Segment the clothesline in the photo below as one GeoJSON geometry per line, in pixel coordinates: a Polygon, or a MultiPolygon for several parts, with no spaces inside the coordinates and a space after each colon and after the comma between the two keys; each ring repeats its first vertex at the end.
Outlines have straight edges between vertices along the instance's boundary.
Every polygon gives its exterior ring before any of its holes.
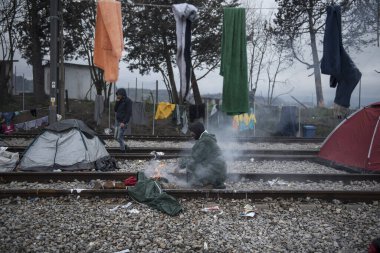
{"type": "MultiPolygon", "coordinates": [[[[172,5],[151,4],[147,3],[125,3],[126,5],[133,6],[141,6],[145,7],[145,6],[149,7],[166,8],[172,8],[172,5]]],[[[239,7],[249,10],[275,10],[279,8],[295,8],[292,6],[266,7],[239,7]]],[[[88,1],[92,1],[96,2],[100,0],[72,0],[75,2],[88,1]]],[[[306,9],[304,10],[315,8],[313,7],[304,7],[301,9],[306,9]]],[[[124,5],[123,0],[115,0],[120,2],[124,5]]],[[[204,9],[201,7],[197,7],[197,9],[204,9]]]]}
{"type": "MultiPolygon", "coordinates": [[[[152,4],[148,4],[132,3],[128,3],[125,5],[129,5],[146,6],[152,7],[167,8],[172,8],[172,5],[166,5],[152,4]]],[[[274,7],[247,7],[249,8],[244,8],[247,9],[278,9],[274,7]]],[[[202,9],[202,7],[197,8],[200,9],[202,9]]]]}
{"type": "MultiPolygon", "coordinates": [[[[172,5],[165,5],[153,4],[135,3],[126,3],[126,5],[134,6],[132,5],[139,6],[157,7],[160,8],[172,8],[172,5]]],[[[274,10],[282,7],[280,7],[240,7],[248,10],[252,9],[253,10],[274,10]]],[[[314,7],[305,7],[301,9],[311,9],[314,7]]],[[[295,8],[291,6],[287,7],[286,8],[293,8],[295,8]]],[[[199,9],[204,9],[201,7],[196,7],[199,9]]],[[[284,6],[281,8],[285,8],[284,6]]]]}
{"type": "Polygon", "coordinates": [[[26,112],[30,112],[32,110],[36,110],[38,111],[42,110],[46,110],[50,108],[48,107],[43,107],[39,108],[35,108],[24,110],[15,110],[20,113],[26,112]]]}

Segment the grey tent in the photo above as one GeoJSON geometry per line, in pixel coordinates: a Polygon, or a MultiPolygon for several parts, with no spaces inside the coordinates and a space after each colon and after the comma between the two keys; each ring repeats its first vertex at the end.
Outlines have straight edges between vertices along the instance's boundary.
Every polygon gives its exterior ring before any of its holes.
{"type": "Polygon", "coordinates": [[[47,171],[55,169],[67,170],[71,171],[89,169],[97,169],[97,165],[98,161],[103,161],[110,158],[109,154],[106,149],[103,142],[96,136],[95,132],[86,126],[82,121],[73,119],[68,119],[53,124],[47,127],[43,133],[37,137],[29,146],[24,153],[19,165],[18,169],[24,171],[47,171]]]}

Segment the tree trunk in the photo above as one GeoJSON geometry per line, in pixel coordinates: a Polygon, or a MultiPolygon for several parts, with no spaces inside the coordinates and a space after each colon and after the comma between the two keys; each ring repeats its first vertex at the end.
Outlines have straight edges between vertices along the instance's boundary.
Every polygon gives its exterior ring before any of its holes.
{"type": "Polygon", "coordinates": [[[7,31],[9,47],[8,45],[8,52],[3,50],[7,48],[6,41],[1,40],[2,54],[2,61],[0,61],[0,100],[5,106],[10,99],[12,95],[12,91],[14,88],[15,83],[12,78],[13,74],[13,64],[15,47],[14,40],[14,35],[13,26],[15,19],[17,2],[14,0],[12,2],[8,7],[4,6],[6,8],[11,7],[12,9],[8,11],[11,15],[3,19],[4,26],[1,32],[3,38],[3,32],[7,31]]]}
{"type": "Polygon", "coordinates": [[[37,102],[43,102],[46,98],[44,86],[44,72],[42,62],[41,43],[38,36],[39,32],[38,12],[39,10],[36,1],[31,1],[32,5],[31,10],[32,27],[31,28],[32,54],[31,60],[33,68],[33,82],[35,98],[37,102]]]}
{"type": "Polygon", "coordinates": [[[178,104],[180,100],[179,97],[177,90],[175,81],[174,76],[172,64],[170,60],[170,56],[168,55],[165,56],[167,64],[167,69],[170,83],[171,87],[172,94],[173,98],[173,102],[176,104],[178,104]]]}
{"type": "MultiPolygon", "coordinates": [[[[162,36],[164,44],[165,49],[166,51],[165,56],[165,60],[167,67],[167,72],[169,77],[169,81],[171,86],[172,95],[174,104],[179,104],[179,97],[176,86],[174,76],[173,69],[170,57],[170,54],[168,50],[167,51],[168,46],[167,45],[167,41],[165,36],[162,36]]],[[[182,102],[182,99],[181,100],[182,102]]]]}
{"type": "Polygon", "coordinates": [[[8,75],[7,71],[8,73],[7,67],[8,69],[7,63],[5,60],[4,62],[0,62],[0,101],[5,104],[5,102],[7,102],[10,95],[9,93],[8,84],[9,79],[8,75]]]}
{"type": "Polygon", "coordinates": [[[110,98],[113,85],[115,85],[115,83],[109,83],[108,90],[107,94],[105,94],[105,99],[106,97],[105,101],[106,105],[105,108],[108,108],[110,105],[110,98]]]}
{"type": "Polygon", "coordinates": [[[313,59],[313,65],[315,82],[316,92],[317,102],[317,106],[320,107],[324,107],[324,101],[322,88],[321,75],[319,63],[318,52],[317,53],[316,38],[315,33],[310,33],[311,39],[311,44],[313,59]]]}
{"type": "Polygon", "coordinates": [[[195,100],[195,104],[202,104],[202,101],[199,89],[197,82],[197,80],[193,69],[192,67],[191,79],[191,83],[193,91],[194,99],[195,100]]]}
{"type": "MultiPolygon", "coordinates": [[[[311,42],[312,55],[313,61],[313,66],[316,90],[317,104],[318,107],[324,107],[324,101],[322,88],[321,75],[320,69],[319,60],[316,42],[316,33],[314,29],[312,17],[312,10],[310,7],[308,10],[309,26],[309,30],[311,42]]],[[[309,1],[309,5],[312,6],[312,1],[309,1]]]]}

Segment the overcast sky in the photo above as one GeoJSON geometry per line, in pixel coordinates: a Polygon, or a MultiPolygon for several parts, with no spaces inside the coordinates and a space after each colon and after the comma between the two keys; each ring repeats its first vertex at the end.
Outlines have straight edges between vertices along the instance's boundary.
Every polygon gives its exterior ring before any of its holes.
{"type": "MultiPolygon", "coordinates": [[[[294,96],[303,101],[316,102],[314,76],[310,75],[313,70],[307,70],[305,65],[296,62],[293,66],[287,70],[279,74],[277,80],[285,83],[277,83],[274,93],[274,96],[288,91],[294,87],[293,91],[288,95],[281,96],[284,99],[291,100],[290,95],[294,96]]],[[[362,73],[361,88],[362,98],[368,98],[370,102],[380,101],[380,74],[376,73],[375,69],[380,71],[380,48],[374,45],[368,48],[364,48],[362,52],[349,52],[352,59],[362,73]]],[[[159,89],[165,89],[165,85],[163,84],[161,75],[155,74],[154,73],[149,76],[140,76],[138,72],[132,73],[126,69],[127,64],[120,62],[120,70],[119,79],[117,83],[117,87],[127,87],[129,82],[130,87],[135,87],[136,77],[138,80],[138,87],[141,88],[141,84],[144,83],[144,88],[151,89],[155,89],[155,80],[159,80],[159,89]]],[[[209,93],[222,93],[223,79],[219,74],[219,69],[217,69],[205,78],[199,81],[199,88],[202,95],[209,93]]],[[[322,85],[325,102],[333,100],[335,93],[335,89],[329,87],[328,80],[330,76],[322,75],[322,85]]],[[[24,73],[26,78],[32,79],[32,72],[30,66],[26,66],[25,62],[21,60],[16,66],[18,76],[24,73]]],[[[356,107],[358,103],[359,84],[353,93],[351,101],[351,107],[356,107]]],[[[264,82],[258,85],[257,95],[265,95],[267,92],[267,87],[264,82]]],[[[263,7],[274,7],[274,0],[264,1],[263,7]]],[[[178,68],[174,70],[177,84],[179,83],[179,75],[178,68]]],[[[318,48],[320,59],[322,56],[322,47],[320,44],[318,48]]],[[[311,54],[311,50],[306,47],[305,52],[307,52],[306,56],[311,54]]],[[[201,72],[195,72],[200,76],[201,72]]]]}

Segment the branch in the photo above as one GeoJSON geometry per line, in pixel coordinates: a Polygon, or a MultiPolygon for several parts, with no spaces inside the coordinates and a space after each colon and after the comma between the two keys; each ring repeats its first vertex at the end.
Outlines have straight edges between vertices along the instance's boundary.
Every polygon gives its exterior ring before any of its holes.
{"type": "Polygon", "coordinates": [[[380,71],[374,70],[375,72],[380,74],[380,71]]]}
{"type": "Polygon", "coordinates": [[[293,96],[290,95],[291,98],[293,99],[302,106],[306,109],[308,109],[308,107],[301,102],[293,96]]]}
{"type": "Polygon", "coordinates": [[[288,94],[294,90],[294,88],[293,86],[290,90],[284,93],[280,94],[273,99],[272,102],[272,103],[278,98],[281,96],[288,94]]]}
{"type": "Polygon", "coordinates": [[[307,66],[307,70],[308,69],[314,68],[312,67],[314,66],[300,59],[297,55],[294,49],[293,43],[293,39],[291,39],[291,47],[293,55],[298,61],[307,66]]]}
{"type": "Polygon", "coordinates": [[[218,60],[216,64],[215,64],[210,68],[208,70],[205,74],[200,77],[196,79],[198,81],[202,79],[206,76],[218,66],[220,61],[218,60]]]}

